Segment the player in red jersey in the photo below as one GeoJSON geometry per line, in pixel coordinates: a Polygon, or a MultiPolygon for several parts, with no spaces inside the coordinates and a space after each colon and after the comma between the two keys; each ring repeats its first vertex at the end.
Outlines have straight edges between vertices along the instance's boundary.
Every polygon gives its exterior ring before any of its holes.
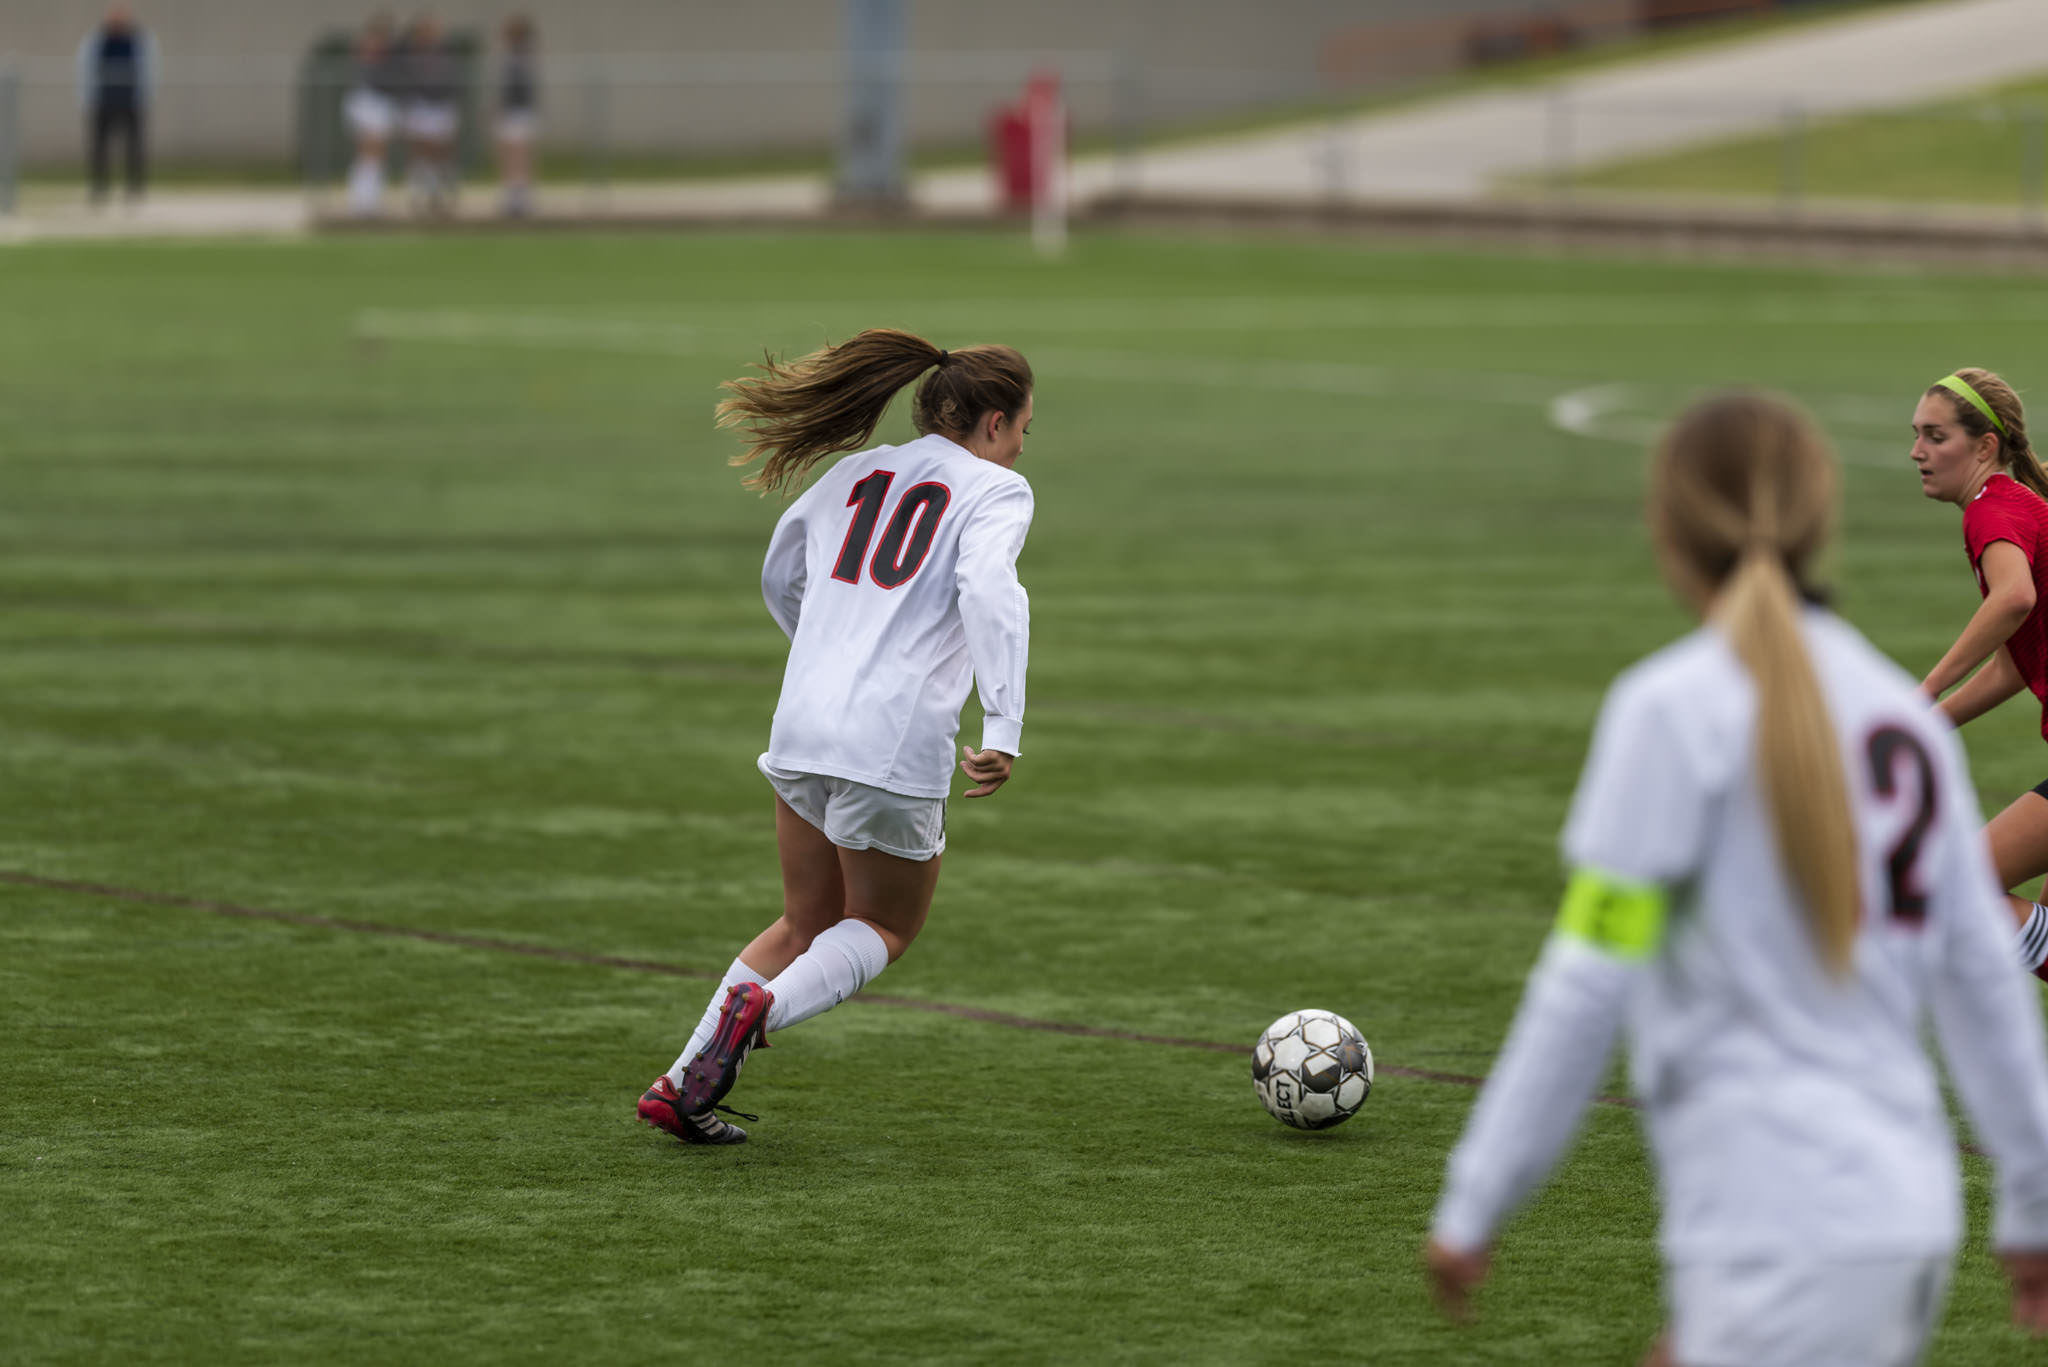
{"type": "MultiPolygon", "coordinates": [[[[1967,367],[1929,387],[1914,410],[1912,455],[1926,497],[1957,504],[1963,511],[1963,539],[1984,600],[1959,637],[1923,681],[1922,688],[1959,727],[2027,688],[2044,702],[2043,735],[2048,738],[2048,476],[2028,442],[2023,408],[2013,389],[1994,372],[1967,367]]],[[[2010,890],[2048,872],[2048,780],[2000,811],[1985,830],[2001,885],[2010,890]]],[[[2023,897],[2008,897],[2018,926],[2018,947],[2024,966],[2048,980],[2048,907],[2023,897]]]]}

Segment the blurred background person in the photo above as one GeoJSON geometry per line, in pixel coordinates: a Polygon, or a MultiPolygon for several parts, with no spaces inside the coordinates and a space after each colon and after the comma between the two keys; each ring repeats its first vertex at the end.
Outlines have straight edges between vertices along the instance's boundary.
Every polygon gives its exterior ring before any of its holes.
{"type": "Polygon", "coordinates": [[[407,144],[408,183],[415,212],[439,215],[451,211],[456,185],[455,150],[460,121],[461,76],[454,53],[449,50],[440,22],[432,15],[420,15],[413,23],[406,39],[404,57],[406,77],[402,122],[407,144]]]}
{"type": "Polygon", "coordinates": [[[534,49],[535,31],[531,20],[523,14],[510,17],[503,26],[504,53],[495,133],[503,192],[503,213],[512,218],[532,212],[533,154],[539,107],[537,66],[534,49]]]}
{"type": "Polygon", "coordinates": [[[366,24],[358,44],[354,83],[344,102],[344,114],[354,139],[355,153],[348,182],[347,201],[351,214],[373,217],[380,209],[383,193],[386,149],[397,120],[403,87],[402,57],[396,47],[393,21],[386,15],[376,15],[366,24]]]}
{"type": "Polygon", "coordinates": [[[137,24],[127,6],[110,7],[103,21],[85,37],[77,53],[78,86],[87,126],[92,201],[103,202],[110,187],[110,143],[117,137],[123,141],[125,190],[130,200],[140,199],[146,180],[146,112],[151,101],[157,72],[157,58],[152,38],[137,24]]]}

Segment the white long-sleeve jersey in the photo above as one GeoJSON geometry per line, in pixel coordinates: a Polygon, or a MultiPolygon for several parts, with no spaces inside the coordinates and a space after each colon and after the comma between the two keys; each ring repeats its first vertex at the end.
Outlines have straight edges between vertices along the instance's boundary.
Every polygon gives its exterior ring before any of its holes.
{"type": "Polygon", "coordinates": [[[2034,986],[2015,961],[2012,925],[1993,874],[1959,743],[1907,677],[1841,620],[1811,609],[1802,628],[1847,765],[1865,909],[1850,976],[1836,980],[1824,968],[1779,855],[1753,757],[1754,687],[1720,632],[1706,627],[1630,669],[1610,690],[1562,842],[1567,861],[1626,908],[1631,886],[1670,910],[1659,944],[1578,932],[1602,916],[1561,918],[1532,976],[1507,1042],[1450,1163],[1433,1234],[1452,1249],[1476,1250],[1546,1175],[1575,1129],[1626,1019],[1633,1087],[1644,1104],[1663,1200],[1662,1248],[1667,1259],[1920,1257],[1954,1248],[1961,1226],[1957,1149],[1918,1029],[1928,1012],[1978,1140],[1997,1162],[1996,1244],[2009,1248],[2048,1249],[2048,1059],[2034,986]]]}
{"type": "Polygon", "coordinates": [[[960,710],[972,682],[978,684],[985,715],[982,749],[1019,754],[1029,636],[1028,598],[1014,571],[1034,510],[1026,479],[936,434],[899,446],[883,446],[843,458],[787,508],[771,540],[763,571],[763,593],[770,613],[792,641],[766,759],[774,768],[834,776],[909,796],[945,797],[951,787],[960,710]]]}

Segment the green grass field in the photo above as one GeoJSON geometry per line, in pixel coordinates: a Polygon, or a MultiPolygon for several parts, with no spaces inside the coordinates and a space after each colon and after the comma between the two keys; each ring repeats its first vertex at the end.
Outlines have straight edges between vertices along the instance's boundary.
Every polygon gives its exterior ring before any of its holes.
{"type": "Polygon", "coordinates": [[[1575,171],[1574,183],[1589,189],[1750,197],[1793,196],[1915,204],[2040,205],[2048,191],[2048,77],[2003,86],[1976,96],[1851,117],[1782,122],[1774,132],[1575,171]]]}
{"type": "MultiPolygon", "coordinates": [[[[1601,1106],[1550,1191],[1508,1234],[1476,1328],[1436,1320],[1415,1266],[1444,1159],[1474,1092],[1418,1073],[1484,1074],[1559,892],[1553,844],[1601,692],[1616,670],[1685,626],[1653,575],[1639,518],[1642,432],[1699,383],[1770,382],[1807,398],[1838,435],[1849,466],[1839,575],[1846,612],[1911,668],[1933,661],[1976,602],[1953,510],[1920,501],[1903,437],[1918,389],[1960,363],[2003,365],[2025,387],[2048,288],[2033,281],[1452,255],[1320,244],[1088,237],[1051,265],[1010,237],[789,235],[16,248],[0,254],[0,744],[9,760],[0,798],[0,1361],[561,1362],[671,1356],[797,1362],[1633,1363],[1659,1325],[1652,1186],[1633,1115],[1601,1106]],[[689,1152],[637,1124],[632,1102],[684,1039],[710,985],[651,965],[715,974],[779,904],[768,791],[756,774],[784,649],[757,598],[758,559],[778,506],[741,492],[709,415],[717,384],[767,347],[802,350],[873,323],[916,327],[944,345],[1008,339],[1037,363],[1036,526],[1022,564],[1036,617],[1026,753],[1000,797],[955,808],[941,893],[925,938],[861,1000],[778,1038],[732,1098],[764,1117],[742,1149],[689,1152]],[[1241,1054],[1031,1029],[912,1008],[931,1003],[1242,1048],[1282,1010],[1319,1004],[1359,1022],[1386,1071],[1360,1117],[1321,1136],[1288,1132],[1259,1110],[1241,1054]]],[[[1985,1167],[1969,1159],[1973,1236],[1935,1362],[2030,1362],[1983,1246],[1985,1167]]],[[[2032,714],[2015,704],[1969,734],[1984,799],[1998,806],[2048,771],[2032,714]]]]}

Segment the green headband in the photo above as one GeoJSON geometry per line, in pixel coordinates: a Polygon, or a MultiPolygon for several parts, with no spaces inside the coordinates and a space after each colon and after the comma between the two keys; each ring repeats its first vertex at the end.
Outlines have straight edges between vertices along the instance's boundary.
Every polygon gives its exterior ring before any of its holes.
{"type": "Polygon", "coordinates": [[[2009,436],[2006,427],[1990,406],[1970,384],[1957,375],[1951,375],[1936,382],[1935,387],[1944,388],[1965,399],[1981,412],[2003,436],[2009,436]]]}

